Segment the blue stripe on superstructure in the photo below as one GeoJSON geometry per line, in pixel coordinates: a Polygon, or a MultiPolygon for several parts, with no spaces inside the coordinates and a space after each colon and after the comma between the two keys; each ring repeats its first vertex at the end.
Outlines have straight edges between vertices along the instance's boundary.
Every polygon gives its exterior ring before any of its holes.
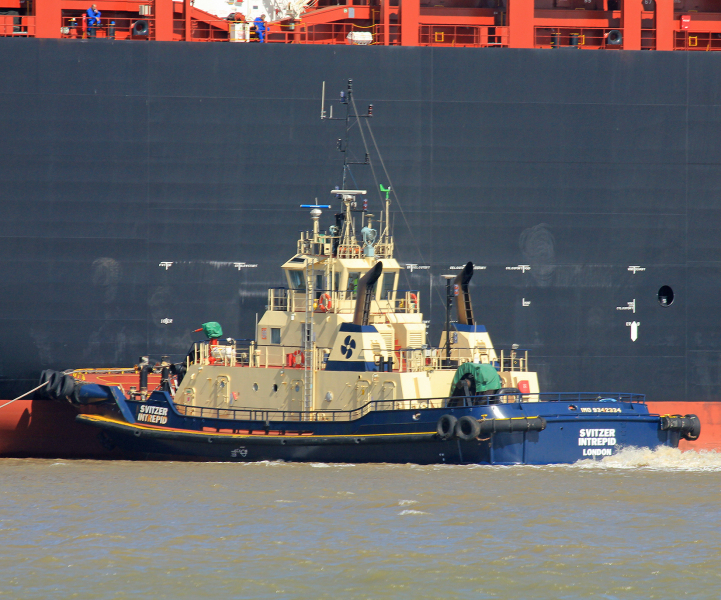
{"type": "Polygon", "coordinates": [[[362,326],[364,325],[357,325],[353,323],[342,323],[339,330],[340,332],[363,333],[374,333],[378,331],[374,326],[370,325],[362,326]]]}
{"type": "Polygon", "coordinates": [[[471,325],[455,323],[454,326],[458,332],[466,332],[470,333],[477,332],[487,332],[485,325],[471,325]]]}
{"type": "Polygon", "coordinates": [[[373,362],[357,361],[331,361],[329,360],[326,365],[326,371],[352,371],[356,372],[379,371],[378,365],[373,362]]]}

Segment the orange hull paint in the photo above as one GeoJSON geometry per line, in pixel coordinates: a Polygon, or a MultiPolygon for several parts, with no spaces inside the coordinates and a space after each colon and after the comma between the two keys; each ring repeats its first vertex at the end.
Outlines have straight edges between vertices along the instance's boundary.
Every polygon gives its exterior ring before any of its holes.
{"type": "Polygon", "coordinates": [[[649,412],[663,415],[668,414],[694,414],[699,417],[701,424],[701,433],[699,439],[693,442],[682,440],[678,448],[684,450],[712,450],[721,451],[721,402],[648,402],[649,412]]]}
{"type": "MultiPolygon", "coordinates": [[[[75,422],[78,409],[69,404],[48,400],[28,400],[22,399],[0,409],[0,457],[73,458],[112,458],[113,453],[104,448],[98,438],[97,429],[75,422]]],[[[1,406],[7,401],[0,401],[1,406]]]]}

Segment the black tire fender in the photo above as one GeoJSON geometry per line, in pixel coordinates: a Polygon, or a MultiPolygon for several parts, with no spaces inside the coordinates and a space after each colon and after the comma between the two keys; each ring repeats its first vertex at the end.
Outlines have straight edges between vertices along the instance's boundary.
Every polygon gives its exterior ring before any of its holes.
{"type": "Polygon", "coordinates": [[[473,417],[469,415],[465,415],[460,418],[456,424],[456,428],[455,428],[457,437],[464,441],[471,441],[478,438],[481,429],[477,420],[473,417]]]}
{"type": "Polygon", "coordinates": [[[60,372],[56,371],[52,371],[48,378],[48,383],[46,387],[47,394],[50,398],[57,399],[59,398],[60,389],[63,383],[64,374],[60,372]]]}
{"type": "Polygon", "coordinates": [[[49,386],[48,382],[51,376],[54,371],[49,369],[42,370],[38,384],[39,385],[47,384],[40,388],[37,392],[38,395],[42,397],[48,397],[49,386]]]}
{"type": "Polygon", "coordinates": [[[439,437],[443,440],[451,440],[455,435],[457,421],[456,417],[450,414],[446,414],[441,416],[437,424],[437,432],[439,437]]]}
{"type": "Polygon", "coordinates": [[[701,431],[701,424],[699,419],[696,415],[688,414],[684,417],[690,421],[690,429],[683,433],[682,437],[689,441],[694,441],[698,439],[700,435],[701,431]]]}
{"type": "Polygon", "coordinates": [[[73,393],[75,389],[75,381],[72,376],[68,375],[63,375],[61,381],[60,385],[58,387],[58,399],[70,399],[70,397],[73,393]]]}

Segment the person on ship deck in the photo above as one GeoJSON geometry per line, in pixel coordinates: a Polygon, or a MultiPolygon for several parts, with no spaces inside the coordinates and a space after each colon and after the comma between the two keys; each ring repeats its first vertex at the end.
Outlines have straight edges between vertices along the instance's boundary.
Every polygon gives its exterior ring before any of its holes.
{"type": "Polygon", "coordinates": [[[88,30],[87,28],[89,38],[96,38],[96,29],[94,29],[100,25],[100,20],[101,12],[97,8],[97,4],[92,4],[90,8],[87,9],[87,15],[88,19],[87,24],[88,30]]]}
{"type": "Polygon", "coordinates": [[[265,21],[266,15],[262,14],[254,20],[255,29],[259,39],[259,42],[264,43],[265,41],[265,36],[267,28],[265,21]]]}

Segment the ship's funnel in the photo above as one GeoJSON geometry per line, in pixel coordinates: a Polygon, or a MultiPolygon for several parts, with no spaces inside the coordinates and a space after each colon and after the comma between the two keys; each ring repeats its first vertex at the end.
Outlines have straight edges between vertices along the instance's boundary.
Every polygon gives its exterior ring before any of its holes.
{"type": "Polygon", "coordinates": [[[354,314],[353,323],[357,325],[368,325],[371,302],[373,298],[373,292],[375,284],[382,273],[382,263],[378,262],[375,266],[370,269],[359,281],[357,289],[357,296],[354,314]]]}
{"type": "Polygon", "coordinates": [[[473,311],[468,285],[473,275],[474,268],[472,262],[468,262],[462,270],[454,280],[454,287],[458,290],[457,295],[457,305],[458,323],[466,325],[474,325],[473,311]]]}

